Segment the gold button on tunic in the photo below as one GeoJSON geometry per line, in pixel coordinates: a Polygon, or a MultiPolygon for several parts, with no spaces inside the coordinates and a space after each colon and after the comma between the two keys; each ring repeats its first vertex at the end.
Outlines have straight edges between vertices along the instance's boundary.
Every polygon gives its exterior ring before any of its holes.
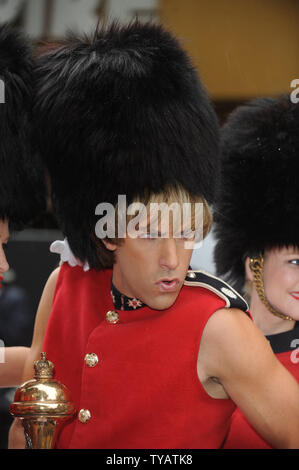
{"type": "Polygon", "coordinates": [[[98,356],[94,353],[89,353],[87,354],[86,354],[84,359],[87,366],[90,367],[95,367],[98,363],[98,356]]]}
{"type": "Polygon", "coordinates": [[[81,423],[86,423],[90,420],[91,416],[91,414],[89,410],[87,409],[82,409],[79,411],[78,418],[81,423]]]}
{"type": "Polygon", "coordinates": [[[106,314],[106,321],[109,323],[115,324],[116,323],[119,321],[119,314],[115,311],[108,311],[106,314]]]}

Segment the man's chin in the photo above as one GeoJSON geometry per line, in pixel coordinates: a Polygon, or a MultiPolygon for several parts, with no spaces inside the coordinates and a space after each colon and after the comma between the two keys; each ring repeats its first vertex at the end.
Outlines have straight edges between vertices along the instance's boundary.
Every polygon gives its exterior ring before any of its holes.
{"type": "Polygon", "coordinates": [[[179,294],[179,290],[178,292],[160,295],[153,299],[150,299],[147,303],[148,306],[153,309],[158,310],[165,310],[171,307],[175,302],[179,294]]]}

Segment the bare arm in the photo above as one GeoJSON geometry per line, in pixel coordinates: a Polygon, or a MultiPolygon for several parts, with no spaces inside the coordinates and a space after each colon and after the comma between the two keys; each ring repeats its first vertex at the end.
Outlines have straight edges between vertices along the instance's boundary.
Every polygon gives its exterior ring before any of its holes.
{"type": "MultiPolygon", "coordinates": [[[[31,347],[26,356],[21,382],[24,382],[33,378],[34,371],[33,366],[34,361],[40,359],[40,354],[42,351],[44,336],[48,320],[51,312],[54,293],[60,268],[58,268],[52,272],[45,286],[39,305],[35,321],[33,338],[31,347]]],[[[9,436],[9,448],[25,448],[25,443],[24,432],[19,420],[15,419],[10,429],[9,436]]]]}
{"type": "Polygon", "coordinates": [[[203,361],[205,369],[210,377],[217,377],[227,393],[244,414],[255,429],[269,442],[276,448],[299,448],[299,387],[295,379],[281,364],[275,356],[268,342],[251,320],[241,311],[234,309],[222,309],[215,313],[208,321],[203,334],[200,349],[200,361],[203,361]]]}
{"type": "Polygon", "coordinates": [[[29,352],[29,348],[20,346],[10,347],[3,348],[3,351],[1,351],[1,360],[3,357],[3,362],[0,362],[0,387],[13,387],[18,386],[22,382],[22,378],[24,366],[27,356],[29,352]]]}
{"type": "Polygon", "coordinates": [[[42,351],[44,336],[51,311],[52,307],[53,298],[55,290],[57,280],[59,273],[60,268],[55,269],[49,277],[42,294],[36,316],[32,344],[30,350],[25,362],[23,374],[23,382],[32,378],[34,373],[33,365],[34,361],[40,359],[40,354],[42,351]]]}

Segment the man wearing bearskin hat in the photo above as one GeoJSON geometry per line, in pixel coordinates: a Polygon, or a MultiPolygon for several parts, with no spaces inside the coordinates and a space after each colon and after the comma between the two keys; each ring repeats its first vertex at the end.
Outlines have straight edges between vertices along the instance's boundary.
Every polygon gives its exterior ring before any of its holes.
{"type": "MultiPolygon", "coordinates": [[[[178,202],[181,209],[186,202],[194,208],[197,202],[203,209],[202,231],[205,236],[212,224],[208,204],[213,202],[219,163],[219,132],[217,119],[208,98],[187,56],[174,37],[160,26],[135,22],[122,28],[114,24],[107,29],[97,30],[92,39],[72,38],[59,48],[40,57],[36,67],[36,100],[35,113],[38,147],[50,174],[54,210],[66,238],[65,242],[56,242],[51,249],[61,253],[61,266],[52,273],[45,287],[37,315],[32,348],[25,368],[24,379],[31,378],[33,361],[44,351],[56,367],[56,377],[70,389],[78,413],[75,419],[64,427],[56,443],[59,448],[220,448],[228,432],[230,419],[236,403],[265,437],[278,447],[297,447],[299,443],[299,389],[295,380],[281,365],[248,315],[246,302],[227,284],[212,276],[188,269],[192,252],[184,243],[194,243],[196,224],[192,223],[191,237],[185,233],[185,227],[172,217],[169,233],[165,235],[160,216],[155,234],[149,227],[151,218],[139,219],[137,237],[118,232],[118,220],[116,235],[97,238],[98,204],[105,203],[114,208],[120,205],[118,196],[125,195],[127,204],[142,204],[146,209],[151,202],[166,203],[178,202]],[[283,384],[285,392],[282,400],[280,391],[283,384]],[[278,417],[275,412],[279,406],[281,411],[278,417]]],[[[134,212],[126,213],[127,228],[134,212]]]]}
{"type": "MultiPolygon", "coordinates": [[[[236,289],[250,297],[250,308],[254,321],[266,337],[281,363],[299,380],[298,360],[294,350],[298,345],[299,331],[298,327],[299,313],[299,227],[298,208],[299,200],[297,178],[299,167],[298,153],[299,149],[298,131],[299,121],[299,105],[291,102],[289,96],[282,96],[276,99],[270,98],[261,98],[252,101],[234,111],[223,128],[222,139],[223,154],[222,167],[222,183],[217,204],[215,231],[216,242],[215,257],[218,274],[225,277],[236,289]]],[[[238,410],[235,414],[226,444],[226,448],[269,448],[268,444],[257,434],[238,410]]]]}
{"type": "MultiPolygon", "coordinates": [[[[1,91],[0,116],[0,296],[2,285],[3,275],[9,268],[4,249],[9,239],[11,230],[20,230],[26,226],[42,213],[45,204],[42,166],[32,151],[30,140],[30,116],[32,104],[33,72],[33,64],[29,45],[19,32],[7,25],[0,25],[0,69],[1,91]]],[[[26,349],[22,347],[5,348],[5,362],[0,363],[0,386],[4,387],[13,386],[20,383],[26,353],[26,349]]]]}

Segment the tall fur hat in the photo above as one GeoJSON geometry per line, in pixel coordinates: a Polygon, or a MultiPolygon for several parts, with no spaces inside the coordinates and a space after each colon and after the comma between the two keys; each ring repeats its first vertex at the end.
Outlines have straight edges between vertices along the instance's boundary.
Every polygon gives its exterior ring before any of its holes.
{"type": "Polygon", "coordinates": [[[32,151],[30,142],[31,138],[30,117],[32,105],[33,73],[33,66],[29,46],[19,32],[6,25],[0,25],[0,77],[1,83],[0,124],[0,219],[8,218],[10,227],[20,229],[33,220],[43,211],[45,202],[44,193],[43,171],[40,163],[32,151]]]}
{"type": "Polygon", "coordinates": [[[256,99],[236,109],[229,118],[222,131],[222,145],[221,188],[218,195],[214,214],[216,245],[214,254],[218,275],[225,277],[237,290],[242,291],[245,281],[244,263],[246,256],[254,256],[268,248],[292,245],[299,246],[299,193],[298,186],[299,164],[299,104],[292,103],[289,96],[282,96],[277,99],[269,98],[256,99]]]}
{"type": "Polygon", "coordinates": [[[97,205],[102,202],[116,203],[118,194],[125,194],[128,204],[138,195],[161,192],[168,183],[179,183],[194,195],[203,195],[210,203],[213,199],[219,161],[219,136],[218,121],[210,102],[188,57],[174,37],[159,25],[134,23],[126,26],[120,26],[114,23],[105,29],[97,29],[93,37],[72,38],[58,49],[41,56],[37,62],[37,96],[35,113],[39,131],[40,150],[51,176],[53,206],[60,225],[75,255],[83,261],[87,260],[91,266],[99,268],[94,249],[89,237],[94,231],[96,220],[94,213],[97,205]]]}

